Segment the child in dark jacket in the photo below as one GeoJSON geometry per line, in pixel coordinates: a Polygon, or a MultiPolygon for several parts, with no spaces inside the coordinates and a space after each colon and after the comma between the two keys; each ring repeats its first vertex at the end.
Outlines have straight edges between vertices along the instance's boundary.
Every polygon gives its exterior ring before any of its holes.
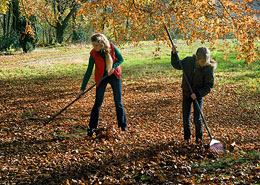
{"type": "MultiPolygon", "coordinates": [[[[183,114],[184,139],[185,140],[190,143],[191,136],[190,125],[191,109],[191,105],[194,100],[197,99],[199,105],[202,110],[203,98],[209,93],[213,87],[214,83],[214,70],[218,64],[210,58],[210,53],[209,49],[205,47],[201,47],[197,49],[196,54],[190,57],[187,57],[182,60],[180,60],[175,46],[172,49],[171,58],[171,62],[172,66],[176,69],[181,70],[181,65],[180,67],[179,61],[182,64],[184,72],[185,72],[192,89],[194,93],[192,95],[189,88],[187,83],[183,75],[182,83],[183,97],[183,104],[182,108],[183,114]]],[[[196,143],[197,143],[203,140],[202,123],[200,113],[196,105],[193,102],[194,115],[194,119],[196,134],[196,143]]]]}

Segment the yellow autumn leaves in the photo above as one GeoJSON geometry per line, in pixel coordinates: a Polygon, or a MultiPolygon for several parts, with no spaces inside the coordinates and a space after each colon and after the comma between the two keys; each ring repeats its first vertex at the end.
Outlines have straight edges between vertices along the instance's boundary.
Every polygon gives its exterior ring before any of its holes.
{"type": "Polygon", "coordinates": [[[5,14],[8,9],[9,0],[1,0],[0,3],[0,14],[5,14]]]}

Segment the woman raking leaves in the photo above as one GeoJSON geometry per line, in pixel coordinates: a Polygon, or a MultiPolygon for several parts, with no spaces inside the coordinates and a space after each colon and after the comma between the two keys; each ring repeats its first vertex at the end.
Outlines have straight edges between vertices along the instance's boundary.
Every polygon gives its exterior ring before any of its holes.
{"type": "Polygon", "coordinates": [[[95,80],[96,82],[103,78],[103,77],[107,75],[107,77],[99,83],[97,84],[96,93],[96,97],[94,105],[92,109],[91,114],[88,131],[88,135],[92,136],[98,126],[99,113],[104,97],[105,90],[108,83],[111,85],[113,91],[116,110],[117,118],[119,129],[120,127],[122,131],[126,131],[127,124],[125,114],[124,108],[122,103],[121,82],[121,77],[122,71],[120,65],[124,60],[122,56],[114,44],[109,42],[105,35],[97,33],[97,34],[92,35],[91,40],[93,47],[92,52],[91,50],[90,55],[88,67],[84,77],[80,91],[78,94],[78,98],[82,95],[85,89],[90,77],[92,73],[94,64],[95,64],[95,80]]]}

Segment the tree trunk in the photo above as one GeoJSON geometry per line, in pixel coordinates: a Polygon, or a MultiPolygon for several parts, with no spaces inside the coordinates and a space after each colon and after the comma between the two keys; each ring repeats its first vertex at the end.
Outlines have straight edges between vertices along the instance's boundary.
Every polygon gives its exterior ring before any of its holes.
{"type": "Polygon", "coordinates": [[[72,16],[77,10],[76,6],[75,8],[74,6],[70,11],[69,13],[63,21],[61,21],[61,19],[62,18],[58,18],[60,21],[57,21],[56,24],[55,28],[56,30],[56,40],[59,44],[63,44],[62,43],[64,39],[64,33],[66,28],[67,28],[69,21],[72,16]]]}
{"type": "Polygon", "coordinates": [[[49,34],[48,43],[51,44],[52,44],[53,40],[52,33],[52,28],[49,28],[49,34]]]}
{"type": "Polygon", "coordinates": [[[7,21],[7,28],[6,29],[7,35],[10,35],[10,25],[11,11],[11,3],[9,3],[9,10],[7,16],[8,14],[7,21]]]}
{"type": "Polygon", "coordinates": [[[73,28],[72,33],[71,42],[74,43],[76,42],[76,34],[77,36],[76,27],[76,16],[74,13],[73,16],[72,15],[73,19],[72,23],[73,27],[72,30],[73,28]]]}
{"type": "Polygon", "coordinates": [[[127,16],[126,25],[126,29],[129,29],[129,20],[127,16]]]}
{"type": "Polygon", "coordinates": [[[64,33],[65,29],[67,26],[66,27],[63,25],[59,23],[57,23],[56,26],[56,39],[59,44],[63,44],[62,43],[64,39],[64,33]]]}
{"type": "MultiPolygon", "coordinates": [[[[106,17],[103,17],[102,29],[103,33],[105,29],[105,24],[104,23],[106,19],[106,17]]],[[[106,9],[107,11],[106,6],[103,10],[104,13],[106,13],[106,9]]]]}
{"type": "Polygon", "coordinates": [[[3,18],[3,35],[5,39],[6,33],[6,15],[4,13],[3,18]]]}
{"type": "Polygon", "coordinates": [[[12,30],[16,32],[17,31],[18,21],[20,15],[19,4],[18,0],[12,0],[12,3],[13,17],[12,30]]]}
{"type": "Polygon", "coordinates": [[[42,37],[43,41],[43,45],[45,45],[45,29],[43,28],[42,32],[42,36],[43,38],[42,37]]]}

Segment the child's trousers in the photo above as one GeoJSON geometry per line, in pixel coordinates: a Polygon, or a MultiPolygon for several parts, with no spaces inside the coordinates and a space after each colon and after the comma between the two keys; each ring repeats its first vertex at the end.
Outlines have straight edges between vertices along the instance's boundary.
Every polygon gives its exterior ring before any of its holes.
{"type": "MultiPolygon", "coordinates": [[[[194,119],[195,127],[196,139],[196,143],[198,143],[200,139],[202,142],[203,138],[203,134],[201,117],[200,113],[195,103],[191,97],[190,98],[190,93],[183,91],[183,108],[182,106],[183,114],[183,119],[184,135],[184,139],[186,140],[190,140],[191,138],[190,122],[191,116],[191,105],[193,102],[194,112],[194,119]]],[[[198,103],[200,107],[201,110],[202,108],[203,102],[203,98],[197,98],[198,103]]]]}

